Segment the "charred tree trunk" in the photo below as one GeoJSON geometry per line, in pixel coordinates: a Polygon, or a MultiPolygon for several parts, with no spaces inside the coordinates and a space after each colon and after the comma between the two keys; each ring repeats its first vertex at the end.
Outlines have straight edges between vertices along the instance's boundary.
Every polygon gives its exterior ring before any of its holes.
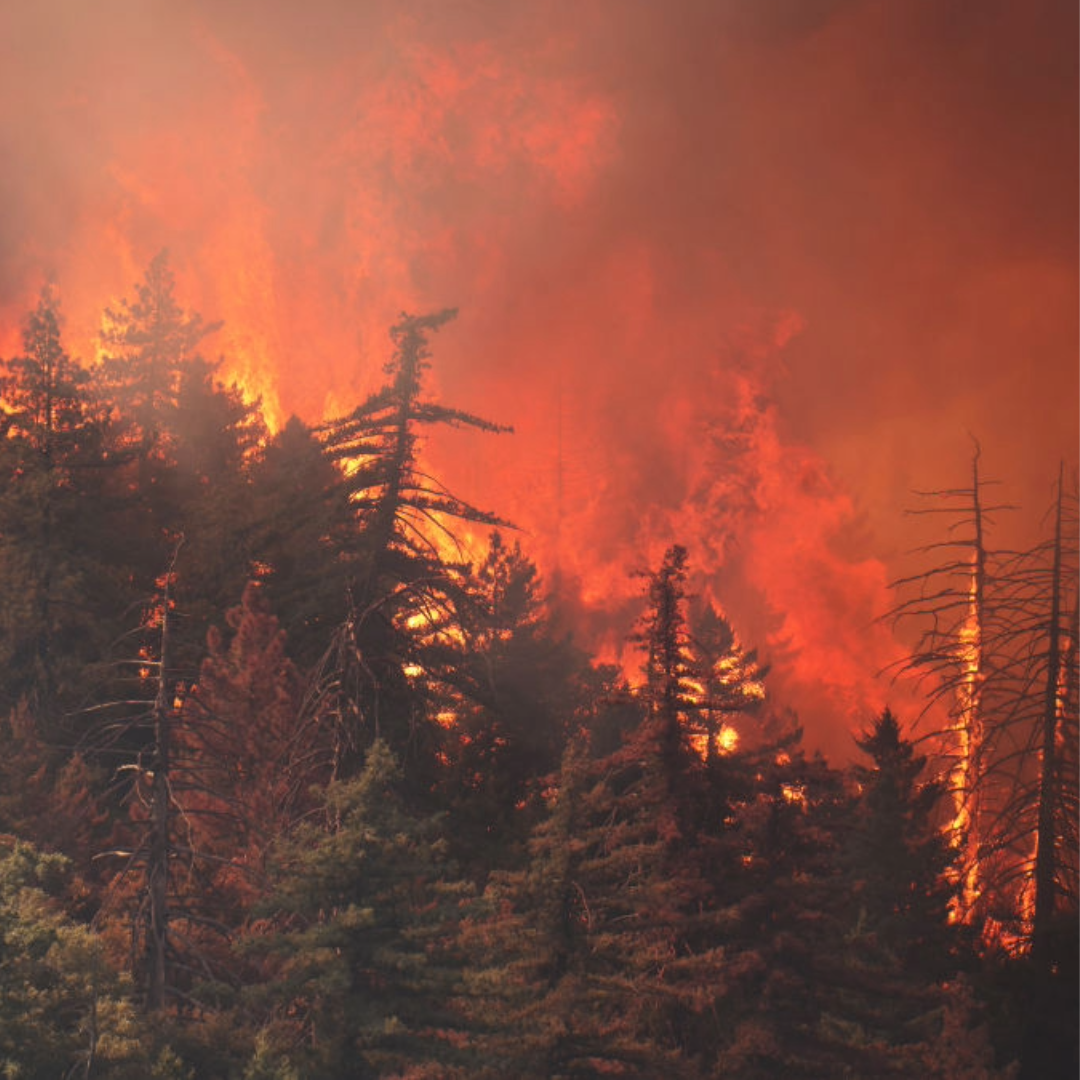
{"type": "Polygon", "coordinates": [[[411,331],[402,349],[402,365],[396,381],[397,405],[386,468],[385,487],[374,517],[372,532],[373,560],[373,579],[377,579],[382,570],[396,531],[404,484],[411,466],[412,450],[411,430],[415,398],[418,391],[418,365],[422,340],[417,340],[416,331],[411,331]]]}
{"type": "Polygon", "coordinates": [[[966,669],[960,691],[961,696],[958,729],[960,757],[954,775],[957,779],[957,821],[962,824],[964,850],[963,867],[963,888],[959,898],[959,914],[962,919],[970,918],[981,892],[980,869],[981,816],[979,810],[980,778],[984,767],[983,756],[984,733],[982,691],[986,679],[985,654],[987,553],[984,536],[984,517],[979,470],[980,449],[977,445],[972,462],[972,523],[974,530],[972,550],[972,575],[968,639],[960,642],[961,650],[967,651],[960,659],[966,669]]]}
{"type": "Polygon", "coordinates": [[[1037,969],[1047,966],[1050,958],[1049,941],[1055,906],[1056,880],[1056,844],[1057,742],[1062,666],[1062,631],[1061,627],[1063,467],[1059,473],[1051,586],[1051,608],[1049,617],[1046,680],[1041,733],[1041,770],[1039,780],[1038,828],[1034,875],[1035,897],[1031,936],[1031,957],[1037,969]]]}
{"type": "Polygon", "coordinates": [[[171,852],[171,797],[169,779],[174,687],[171,672],[171,651],[170,586],[179,544],[165,579],[162,601],[162,625],[157,690],[153,708],[154,747],[150,809],[150,831],[146,868],[147,896],[145,958],[147,973],[147,1010],[153,1012],[164,1009],[168,985],[169,919],[169,876],[171,852]]]}

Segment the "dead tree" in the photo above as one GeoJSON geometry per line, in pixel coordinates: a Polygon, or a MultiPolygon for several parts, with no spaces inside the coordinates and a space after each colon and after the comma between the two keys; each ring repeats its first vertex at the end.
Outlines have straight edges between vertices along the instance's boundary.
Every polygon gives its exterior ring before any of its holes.
{"type": "Polygon", "coordinates": [[[896,583],[907,594],[892,612],[894,620],[923,619],[918,645],[899,669],[918,678],[927,689],[928,706],[943,705],[949,720],[926,735],[944,746],[954,802],[951,828],[964,853],[963,889],[955,917],[982,924],[987,938],[1016,951],[1029,951],[1036,965],[1051,965],[1053,927],[1064,911],[1076,911],[1077,783],[1077,531],[1076,496],[1065,491],[1063,468],[1057,481],[1052,538],[1024,551],[991,550],[986,541],[990,513],[1005,506],[987,507],[975,453],[972,487],[929,493],[940,504],[920,512],[953,515],[945,539],[921,550],[948,555],[929,570],[896,583]]]}
{"type": "Polygon", "coordinates": [[[1028,551],[1019,553],[1003,567],[1001,580],[1012,618],[1003,635],[1017,662],[996,724],[997,748],[989,763],[989,780],[1004,794],[995,823],[994,839],[1001,854],[1006,880],[1017,888],[1022,909],[1020,930],[1036,968],[1048,969],[1052,963],[1054,926],[1063,915],[1073,919],[1077,908],[1077,746],[1080,735],[1077,710],[1078,570],[1078,523],[1076,491],[1066,491],[1063,465],[1059,471],[1051,514],[1052,537],[1028,551]]]}
{"type": "Polygon", "coordinates": [[[953,809],[950,831],[959,850],[962,887],[953,916],[964,921],[973,921],[982,893],[983,774],[987,749],[986,703],[1009,663],[1000,653],[997,629],[1005,616],[992,582],[993,567],[1000,555],[989,546],[988,535],[997,512],[1014,509],[1010,504],[987,503],[986,489],[996,484],[980,476],[980,447],[975,443],[970,486],[915,492],[928,503],[907,513],[944,519],[944,537],[918,549],[918,554],[935,559],[929,568],[891,583],[903,598],[887,616],[896,624],[916,625],[918,637],[910,654],[892,669],[895,676],[911,676],[925,693],[926,705],[919,720],[936,711],[948,719],[924,735],[935,743],[939,758],[944,762],[953,809]]]}

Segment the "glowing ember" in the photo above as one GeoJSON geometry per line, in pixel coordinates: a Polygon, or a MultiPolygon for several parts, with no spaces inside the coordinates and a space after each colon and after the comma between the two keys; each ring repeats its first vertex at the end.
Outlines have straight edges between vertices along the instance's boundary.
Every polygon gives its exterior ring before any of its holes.
{"type": "Polygon", "coordinates": [[[738,746],[739,742],[739,735],[736,729],[730,726],[725,724],[721,728],[717,736],[717,745],[718,749],[721,754],[729,754],[734,753],[738,746]]]}

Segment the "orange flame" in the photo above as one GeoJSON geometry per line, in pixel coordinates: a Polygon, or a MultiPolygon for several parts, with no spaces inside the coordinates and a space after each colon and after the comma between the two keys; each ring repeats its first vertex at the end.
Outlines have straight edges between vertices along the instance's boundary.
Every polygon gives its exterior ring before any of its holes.
{"type": "Polygon", "coordinates": [[[951,916],[954,921],[966,922],[972,918],[981,891],[978,854],[977,785],[976,763],[982,740],[980,707],[982,686],[982,630],[978,591],[977,571],[973,558],[967,616],[959,631],[957,643],[960,677],[956,692],[957,702],[952,730],[956,745],[950,779],[954,812],[949,828],[955,847],[961,851],[961,889],[954,901],[951,916]]]}
{"type": "MultiPolygon", "coordinates": [[[[875,678],[901,651],[875,617],[889,607],[886,570],[858,534],[859,508],[817,455],[786,433],[772,392],[803,322],[793,311],[761,312],[715,249],[674,241],[664,226],[622,219],[607,206],[608,185],[643,121],[608,81],[583,74],[574,33],[540,33],[527,14],[489,29],[400,12],[371,29],[375,45],[299,69],[286,49],[268,78],[257,49],[228,20],[178,12],[170,23],[173,67],[147,76],[152,94],[135,96],[121,125],[78,96],[65,103],[75,117],[89,113],[107,130],[107,160],[92,194],[70,210],[61,244],[18,254],[22,264],[57,268],[74,352],[92,358],[99,309],[128,292],[158,248],[170,248],[184,305],[226,324],[214,347],[248,400],[260,399],[272,430],[293,412],[310,422],[345,412],[380,382],[387,330],[400,311],[460,305],[462,321],[435,343],[432,391],[448,401],[514,425],[519,434],[492,447],[472,436],[445,432],[425,450],[433,470],[467,498],[518,523],[549,582],[561,588],[580,640],[604,660],[619,660],[641,598],[629,571],[653,565],[675,539],[689,546],[696,590],[717,599],[772,666],[772,692],[798,707],[812,742],[843,757],[853,752],[849,731],[885,704],[886,688],[875,678]],[[169,104],[168,120],[143,100],[169,104]]],[[[9,330],[38,285],[29,278],[22,297],[10,297],[9,330]]]]}

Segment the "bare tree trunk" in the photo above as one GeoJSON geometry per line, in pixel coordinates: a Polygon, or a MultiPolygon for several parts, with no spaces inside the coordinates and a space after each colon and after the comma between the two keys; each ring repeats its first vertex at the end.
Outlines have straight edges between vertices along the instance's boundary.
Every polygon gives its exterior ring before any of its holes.
{"type": "Polygon", "coordinates": [[[164,1009],[168,977],[167,967],[168,947],[168,883],[171,848],[170,837],[170,792],[169,788],[170,744],[174,689],[171,677],[171,652],[170,585],[180,544],[178,544],[165,579],[162,603],[162,630],[157,692],[153,710],[155,745],[150,814],[150,838],[147,863],[148,928],[146,938],[146,957],[148,973],[147,1007],[150,1012],[164,1009]]]}
{"type": "Polygon", "coordinates": [[[1051,608],[1048,629],[1047,669],[1041,733],[1041,769],[1039,783],[1038,830],[1034,874],[1035,898],[1031,937],[1031,957],[1037,968],[1045,966],[1049,958],[1049,932],[1054,913],[1056,876],[1055,855],[1055,802],[1057,771],[1056,741],[1059,714],[1062,662],[1061,631],[1063,465],[1059,473],[1051,586],[1051,608]]]}
{"type": "Polygon", "coordinates": [[[980,869],[981,819],[979,808],[981,785],[984,732],[982,691],[985,680],[985,626],[986,554],[979,468],[980,451],[977,444],[972,463],[972,523],[974,530],[972,549],[972,576],[968,619],[960,631],[959,649],[962,674],[958,687],[959,711],[956,722],[959,759],[954,766],[952,782],[955,808],[954,824],[963,842],[962,888],[957,901],[956,915],[964,922],[972,919],[982,888],[980,869]]]}

